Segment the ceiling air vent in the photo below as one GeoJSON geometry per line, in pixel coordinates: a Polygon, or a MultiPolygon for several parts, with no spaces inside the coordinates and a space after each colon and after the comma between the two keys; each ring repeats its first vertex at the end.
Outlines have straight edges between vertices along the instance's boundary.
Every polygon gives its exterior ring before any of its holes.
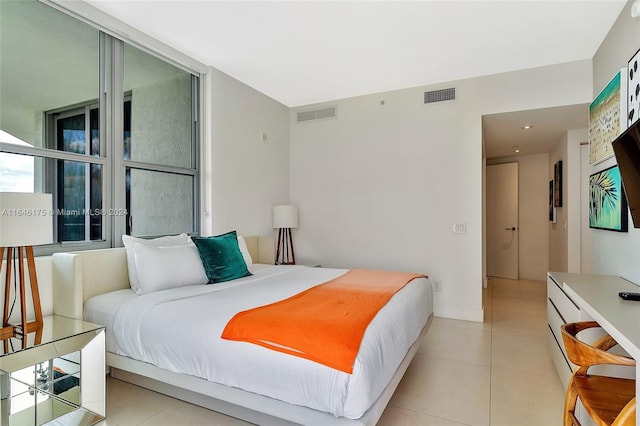
{"type": "Polygon", "coordinates": [[[456,96],[456,88],[447,88],[445,89],[436,90],[424,92],[424,103],[427,104],[439,102],[455,100],[456,96]]]}
{"type": "Polygon", "coordinates": [[[336,118],[336,106],[324,108],[318,110],[302,111],[297,113],[297,122],[305,122],[322,119],[332,118],[336,118]]]}

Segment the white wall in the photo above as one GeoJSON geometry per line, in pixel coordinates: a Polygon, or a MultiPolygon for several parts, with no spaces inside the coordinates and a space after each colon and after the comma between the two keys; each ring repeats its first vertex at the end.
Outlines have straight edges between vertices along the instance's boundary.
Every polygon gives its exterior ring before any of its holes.
{"type": "Polygon", "coordinates": [[[549,247],[548,233],[549,224],[548,215],[549,175],[548,170],[549,154],[539,154],[505,158],[497,160],[488,160],[486,164],[498,164],[508,162],[518,162],[519,180],[519,200],[518,204],[519,218],[519,278],[524,279],[545,281],[548,269],[549,247]]]}
{"type": "Polygon", "coordinates": [[[568,136],[565,134],[562,139],[555,144],[554,148],[549,154],[549,162],[548,166],[549,180],[554,179],[554,166],[558,161],[562,161],[563,170],[562,187],[562,207],[556,207],[556,223],[549,223],[549,271],[567,272],[568,268],[568,242],[567,231],[568,227],[567,216],[568,209],[567,204],[567,181],[566,177],[567,161],[567,142],[568,136]]]}
{"type": "Polygon", "coordinates": [[[203,197],[202,234],[207,235],[235,230],[244,235],[267,235],[272,233],[271,209],[273,205],[288,203],[289,196],[289,108],[214,68],[210,68],[207,81],[207,101],[211,119],[211,128],[206,131],[210,136],[210,144],[205,135],[201,154],[203,158],[203,197]],[[267,136],[267,143],[260,141],[263,131],[267,136]]]}
{"type": "Polygon", "coordinates": [[[567,272],[581,273],[581,249],[582,245],[581,214],[583,205],[588,205],[588,198],[583,197],[580,190],[581,168],[582,161],[581,154],[581,144],[588,141],[588,129],[571,130],[567,134],[567,159],[565,168],[566,174],[564,178],[567,190],[565,192],[565,217],[567,220],[567,272]]]}
{"type": "Polygon", "coordinates": [[[422,91],[451,86],[420,87],[336,101],[338,118],[302,124],[295,124],[295,110],[291,115],[290,139],[291,149],[291,202],[299,206],[301,226],[296,230],[295,243],[300,260],[318,262],[326,266],[398,269],[425,272],[442,283],[442,292],[435,294],[435,312],[439,316],[482,321],[482,157],[481,116],[487,114],[590,102],[592,81],[590,60],[452,82],[457,88],[457,101],[430,105],[422,105],[422,91]],[[466,223],[467,234],[454,234],[451,229],[455,223],[466,223]]]}
{"type": "Polygon", "coordinates": [[[562,161],[562,206],[556,209],[557,222],[549,224],[549,270],[553,271],[578,273],[582,271],[581,260],[581,242],[582,236],[581,221],[582,205],[587,205],[588,201],[583,200],[580,189],[581,173],[581,144],[588,140],[588,129],[577,129],[568,131],[556,144],[549,155],[548,170],[550,180],[554,178],[554,167],[557,161],[562,161]]]}
{"type": "MultiPolygon", "coordinates": [[[[594,273],[620,275],[640,285],[640,230],[634,229],[629,215],[629,233],[621,233],[594,229],[590,230],[592,239],[592,269],[594,273]]],[[[630,11],[632,1],[628,3],[593,58],[593,97],[598,93],[620,68],[626,67],[628,61],[637,51],[640,47],[640,20],[631,18],[630,11]]],[[[608,167],[616,163],[613,158],[593,167],[589,167],[589,174],[608,167]]]]}
{"type": "Polygon", "coordinates": [[[589,173],[590,169],[589,165],[589,144],[581,145],[580,150],[581,173],[580,182],[581,206],[580,204],[581,214],[581,237],[580,241],[581,257],[581,266],[580,273],[592,273],[592,231],[589,227],[589,211],[588,207],[589,199],[589,173]]]}
{"type": "Polygon", "coordinates": [[[519,192],[520,196],[519,221],[520,230],[519,235],[520,254],[519,259],[519,275],[521,279],[545,281],[548,268],[548,203],[549,189],[548,184],[549,180],[547,167],[548,161],[548,154],[525,156],[519,159],[519,192]]]}

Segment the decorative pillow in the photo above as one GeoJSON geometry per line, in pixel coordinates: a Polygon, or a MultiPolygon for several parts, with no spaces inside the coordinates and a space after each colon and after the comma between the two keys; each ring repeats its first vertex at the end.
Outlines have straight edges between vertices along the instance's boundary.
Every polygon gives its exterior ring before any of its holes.
{"type": "Polygon", "coordinates": [[[206,284],[208,280],[197,249],[194,244],[178,246],[155,247],[142,244],[134,244],[134,251],[140,294],[144,294],[166,289],[191,285],[206,284]]]}
{"type": "Polygon", "coordinates": [[[249,271],[239,248],[236,231],[232,231],[222,235],[210,237],[193,237],[192,240],[198,249],[205,271],[210,283],[214,283],[223,282],[251,275],[249,271]]]}
{"type": "Polygon", "coordinates": [[[146,239],[134,237],[127,235],[122,235],[122,240],[126,250],[129,282],[132,289],[136,294],[142,294],[139,290],[138,277],[136,267],[134,249],[134,244],[140,244],[155,247],[160,247],[186,245],[190,242],[187,233],[174,236],[167,236],[154,239],[146,239]]]}
{"type": "MultiPolygon", "coordinates": [[[[248,267],[252,265],[253,261],[245,240],[243,236],[239,235],[237,235],[238,244],[240,251],[247,266],[248,267]]],[[[192,242],[193,241],[190,236],[188,241],[192,242]]]]}
{"type": "Polygon", "coordinates": [[[239,248],[247,267],[253,264],[252,258],[247,246],[246,242],[243,236],[239,235],[237,236],[239,248]]]}

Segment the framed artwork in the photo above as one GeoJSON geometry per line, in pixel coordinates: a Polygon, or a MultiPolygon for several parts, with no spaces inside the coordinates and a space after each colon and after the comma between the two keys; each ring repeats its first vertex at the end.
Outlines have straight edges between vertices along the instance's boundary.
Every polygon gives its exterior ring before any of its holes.
{"type": "Polygon", "coordinates": [[[590,228],[601,229],[623,232],[628,232],[628,224],[627,203],[623,188],[618,166],[616,165],[595,173],[590,176],[589,185],[589,224],[590,228]]]}
{"type": "Polygon", "coordinates": [[[627,100],[628,104],[627,115],[627,128],[637,120],[640,113],[640,74],[637,73],[640,71],[640,50],[628,61],[627,74],[628,78],[627,85],[627,100]]]}
{"type": "Polygon", "coordinates": [[[549,204],[548,202],[549,208],[549,221],[553,223],[556,223],[556,210],[554,206],[554,181],[550,179],[549,184],[549,204]]]}
{"type": "Polygon", "coordinates": [[[589,163],[593,165],[613,156],[613,151],[611,145],[612,141],[626,129],[627,121],[627,103],[624,94],[627,93],[627,79],[622,77],[626,74],[626,68],[621,68],[589,106],[589,163]]]}
{"type": "Polygon", "coordinates": [[[554,207],[562,207],[562,161],[557,161],[554,166],[554,196],[553,203],[554,207]]]}

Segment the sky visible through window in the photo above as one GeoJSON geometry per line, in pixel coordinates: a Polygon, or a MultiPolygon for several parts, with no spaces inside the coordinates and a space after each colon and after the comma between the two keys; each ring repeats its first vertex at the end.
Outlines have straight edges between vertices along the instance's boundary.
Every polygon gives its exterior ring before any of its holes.
{"type": "MultiPolygon", "coordinates": [[[[0,191],[5,192],[34,192],[34,157],[26,155],[21,155],[5,153],[0,153],[0,191]]],[[[25,145],[29,146],[31,145],[6,132],[0,129],[0,142],[19,145],[25,145]]]]}

